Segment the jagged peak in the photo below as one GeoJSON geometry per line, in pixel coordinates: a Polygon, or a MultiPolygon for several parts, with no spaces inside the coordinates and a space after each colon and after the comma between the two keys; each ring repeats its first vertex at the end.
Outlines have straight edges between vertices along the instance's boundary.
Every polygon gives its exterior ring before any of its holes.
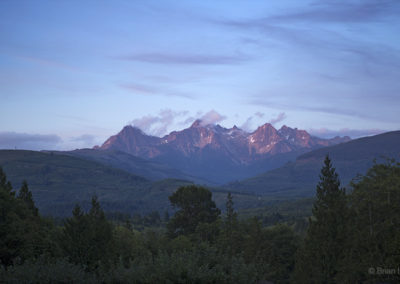
{"type": "Polygon", "coordinates": [[[294,129],[287,126],[288,125],[283,125],[279,130],[291,130],[294,129]]]}
{"type": "Polygon", "coordinates": [[[258,127],[256,131],[255,132],[262,130],[269,129],[271,129],[276,130],[272,124],[270,123],[266,123],[258,127]]]}
{"type": "Polygon", "coordinates": [[[219,130],[225,130],[225,128],[218,124],[206,124],[200,119],[196,119],[192,124],[190,127],[191,128],[206,128],[212,130],[218,131],[219,130]]]}
{"type": "Polygon", "coordinates": [[[227,129],[218,124],[216,125],[211,125],[215,130],[219,131],[223,130],[221,131],[226,131],[227,129]]]}
{"type": "Polygon", "coordinates": [[[272,124],[270,123],[266,123],[261,126],[263,128],[274,128],[272,124]]]}
{"type": "Polygon", "coordinates": [[[122,133],[120,132],[133,131],[138,132],[142,134],[146,134],[138,127],[133,125],[127,125],[119,132],[122,133]]]}

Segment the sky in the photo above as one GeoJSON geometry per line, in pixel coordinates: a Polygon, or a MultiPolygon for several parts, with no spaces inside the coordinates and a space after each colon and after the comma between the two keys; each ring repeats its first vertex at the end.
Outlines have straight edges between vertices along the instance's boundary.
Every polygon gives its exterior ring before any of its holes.
{"type": "Polygon", "coordinates": [[[1,0],[0,5],[0,148],[70,150],[100,144],[130,123],[149,134],[158,136],[189,127],[196,118],[229,128],[235,125],[250,132],[267,122],[279,128],[283,125],[304,129],[317,136],[327,138],[339,135],[348,135],[354,138],[400,129],[400,1],[396,0],[247,1],[183,1],[153,0],[105,1],[99,0],[37,1],[1,0]]]}

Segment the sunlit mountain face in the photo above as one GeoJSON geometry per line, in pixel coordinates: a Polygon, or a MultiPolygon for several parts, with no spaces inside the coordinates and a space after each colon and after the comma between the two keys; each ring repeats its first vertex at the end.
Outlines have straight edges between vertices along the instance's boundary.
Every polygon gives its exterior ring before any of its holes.
{"type": "Polygon", "coordinates": [[[126,126],[116,135],[112,136],[96,149],[103,150],[119,150],[143,158],[159,161],[185,172],[195,175],[207,177],[220,177],[216,179],[210,178],[214,181],[220,182],[250,175],[250,169],[259,172],[278,167],[299,154],[318,148],[349,141],[350,137],[336,137],[332,139],[323,139],[312,136],[305,131],[283,126],[278,130],[268,123],[259,127],[253,132],[249,133],[235,126],[231,128],[225,128],[219,125],[211,124],[205,124],[200,120],[196,120],[190,127],[180,131],[174,131],[162,137],[149,136],[138,128],[131,126],[126,126]]]}

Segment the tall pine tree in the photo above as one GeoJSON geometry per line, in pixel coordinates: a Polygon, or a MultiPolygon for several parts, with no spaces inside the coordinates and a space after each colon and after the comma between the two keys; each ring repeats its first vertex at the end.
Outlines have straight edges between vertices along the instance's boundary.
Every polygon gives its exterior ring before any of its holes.
{"type": "Polygon", "coordinates": [[[101,265],[107,265],[112,260],[112,225],[106,220],[105,215],[95,195],[91,201],[92,206],[88,214],[83,212],[79,205],[76,205],[72,212],[73,216],[67,219],[65,223],[60,242],[64,252],[71,262],[78,264],[82,264],[86,266],[88,270],[94,270],[101,265]]]}
{"type": "Polygon", "coordinates": [[[32,198],[32,194],[29,190],[25,180],[21,189],[16,197],[11,185],[2,169],[0,167],[0,263],[7,265],[12,264],[14,260],[18,258],[23,261],[30,258],[34,258],[50,251],[46,231],[39,215],[36,207],[32,198]]]}
{"type": "Polygon", "coordinates": [[[20,190],[19,191],[17,198],[23,201],[34,216],[38,216],[38,209],[35,205],[33,200],[32,193],[29,189],[26,180],[24,180],[20,190]]]}
{"type": "Polygon", "coordinates": [[[363,176],[351,183],[353,190],[350,196],[351,212],[349,220],[349,230],[345,252],[346,256],[343,262],[341,273],[337,276],[340,283],[400,283],[400,275],[398,269],[400,262],[400,163],[396,163],[392,159],[383,164],[376,164],[363,176]],[[379,267],[390,270],[394,268],[395,272],[375,273],[375,269],[379,267]]]}
{"type": "Polygon", "coordinates": [[[308,231],[303,246],[298,252],[294,277],[296,283],[335,283],[335,276],[337,275],[343,250],[342,247],[345,241],[346,235],[346,224],[348,213],[345,189],[340,187],[340,183],[338,175],[333,167],[329,156],[326,156],[320,176],[320,181],[317,186],[316,191],[316,200],[312,211],[313,215],[310,219],[308,231]]]}
{"type": "Polygon", "coordinates": [[[224,241],[224,245],[226,248],[229,255],[233,255],[235,251],[239,248],[238,242],[241,241],[241,238],[239,230],[239,225],[237,217],[237,213],[234,210],[232,194],[229,192],[227,196],[226,207],[226,216],[224,224],[224,235],[223,233],[224,241]]]}

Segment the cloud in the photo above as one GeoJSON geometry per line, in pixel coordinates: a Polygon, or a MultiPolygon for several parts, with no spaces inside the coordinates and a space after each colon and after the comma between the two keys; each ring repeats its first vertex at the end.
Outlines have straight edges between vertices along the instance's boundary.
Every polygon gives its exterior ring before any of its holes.
{"type": "Polygon", "coordinates": [[[144,132],[148,134],[160,137],[169,133],[169,131],[176,130],[176,127],[186,127],[197,119],[201,120],[201,125],[204,126],[217,123],[222,121],[227,118],[214,110],[212,110],[204,114],[199,111],[193,116],[189,116],[189,111],[174,111],[170,109],[164,109],[159,111],[158,115],[146,115],[140,118],[132,120],[129,124],[136,127],[140,129],[144,132]]]}
{"type": "Polygon", "coordinates": [[[160,64],[192,65],[233,65],[242,63],[249,60],[249,58],[245,56],[241,55],[235,55],[231,56],[225,55],[215,55],[193,54],[186,54],[182,53],[178,54],[158,53],[144,53],[140,54],[137,54],[126,56],[119,57],[119,59],[133,61],[149,63],[160,64]]]}
{"type": "Polygon", "coordinates": [[[323,128],[319,128],[321,129],[309,129],[308,132],[313,135],[318,137],[325,138],[330,138],[338,136],[348,136],[354,139],[360,137],[376,135],[382,133],[387,132],[386,130],[378,129],[354,129],[344,128],[339,130],[335,130],[323,128]]]}
{"type": "Polygon", "coordinates": [[[63,150],[79,149],[86,148],[91,148],[94,146],[102,143],[106,137],[100,137],[89,134],[81,134],[83,135],[70,137],[65,138],[62,144],[58,149],[63,150]]]}
{"type": "Polygon", "coordinates": [[[93,135],[88,134],[84,134],[77,137],[73,137],[69,139],[74,142],[79,142],[86,145],[91,146],[93,146],[96,142],[96,137],[93,135]]]}
{"type": "Polygon", "coordinates": [[[130,123],[132,125],[139,128],[146,133],[156,136],[162,136],[166,134],[171,126],[173,125],[178,117],[184,117],[188,115],[188,111],[174,111],[170,109],[164,109],[159,112],[157,116],[151,115],[147,115],[137,119],[132,120],[130,123]]]}
{"type": "Polygon", "coordinates": [[[256,116],[260,118],[262,118],[266,115],[265,114],[260,112],[256,112],[255,115],[256,116]]]}
{"type": "Polygon", "coordinates": [[[251,117],[248,117],[244,123],[240,126],[240,128],[247,132],[251,132],[253,130],[252,125],[253,116],[249,116],[251,117]]]}
{"type": "Polygon", "coordinates": [[[14,149],[37,150],[46,150],[57,149],[62,140],[59,136],[51,134],[50,135],[36,134],[19,133],[13,132],[0,132],[0,149],[14,149]]]}
{"type": "MultiPolygon", "coordinates": [[[[250,132],[254,130],[253,125],[253,119],[256,118],[261,119],[265,117],[265,114],[260,112],[256,112],[253,116],[248,117],[244,123],[240,126],[240,128],[248,132],[250,132]]],[[[268,123],[273,124],[274,124],[278,123],[282,121],[287,117],[285,113],[284,112],[280,112],[277,117],[270,120],[268,123]]]]}
{"type": "Polygon", "coordinates": [[[315,22],[339,22],[337,23],[353,22],[358,23],[376,21],[381,19],[390,15],[396,15],[399,11],[400,6],[399,1],[395,0],[384,1],[380,0],[347,1],[328,1],[324,0],[315,3],[309,6],[311,8],[299,12],[287,13],[268,17],[267,20],[280,21],[292,21],[315,22]]]}
{"type": "Polygon", "coordinates": [[[274,125],[282,121],[287,118],[286,114],[284,112],[280,112],[282,113],[279,113],[277,117],[270,120],[269,123],[273,125],[274,125]]]}
{"type": "Polygon", "coordinates": [[[19,54],[13,53],[15,52],[11,52],[7,54],[9,55],[22,60],[48,67],[57,68],[61,68],[67,70],[76,72],[81,71],[78,67],[68,65],[55,60],[34,56],[30,56],[19,54]]]}
{"type": "Polygon", "coordinates": [[[120,87],[130,90],[134,92],[149,94],[155,94],[159,93],[159,91],[149,86],[138,84],[130,83],[128,84],[120,84],[120,87]]]}
{"type": "MultiPolygon", "coordinates": [[[[354,1],[333,1],[323,0],[311,5],[299,12],[299,8],[292,12],[287,10],[284,13],[242,20],[230,19],[218,19],[213,21],[215,24],[235,29],[258,33],[257,40],[262,44],[269,43],[269,47],[274,46],[279,49],[296,49],[296,57],[300,58],[305,55],[320,58],[318,64],[324,61],[330,62],[334,60],[347,65],[348,72],[357,71],[355,73],[370,77],[380,76],[386,78],[388,72],[377,67],[393,68],[397,70],[400,66],[400,59],[397,48],[392,41],[369,41],[361,40],[357,32],[359,28],[358,23],[378,22],[388,27],[399,25],[396,17],[400,12],[400,1],[391,0],[385,1],[376,0],[354,1]],[[348,25],[355,25],[354,32],[348,25]]],[[[375,31],[373,25],[364,27],[363,34],[371,33],[371,40],[375,31]]]]}
{"type": "Polygon", "coordinates": [[[250,104],[258,106],[263,105],[267,107],[279,109],[306,111],[307,112],[313,112],[344,116],[351,117],[355,117],[364,119],[385,121],[385,120],[380,113],[373,113],[369,112],[367,113],[363,113],[358,110],[345,109],[341,106],[333,106],[315,105],[317,106],[295,104],[275,102],[270,100],[268,100],[259,96],[254,96],[254,98],[249,101],[250,104]]]}
{"type": "Polygon", "coordinates": [[[192,124],[196,119],[196,118],[191,116],[187,118],[183,121],[181,122],[179,122],[180,127],[181,126],[187,126],[188,124],[192,124]]]}
{"type": "Polygon", "coordinates": [[[175,91],[164,88],[159,88],[152,86],[145,85],[141,84],[129,83],[127,84],[119,84],[119,87],[126,89],[135,93],[154,95],[174,96],[188,98],[193,99],[193,96],[187,93],[182,92],[178,91],[175,91]]]}
{"type": "Polygon", "coordinates": [[[205,114],[200,118],[201,122],[201,125],[206,126],[204,125],[216,124],[226,119],[226,116],[224,116],[220,114],[214,110],[211,110],[205,114]]]}

